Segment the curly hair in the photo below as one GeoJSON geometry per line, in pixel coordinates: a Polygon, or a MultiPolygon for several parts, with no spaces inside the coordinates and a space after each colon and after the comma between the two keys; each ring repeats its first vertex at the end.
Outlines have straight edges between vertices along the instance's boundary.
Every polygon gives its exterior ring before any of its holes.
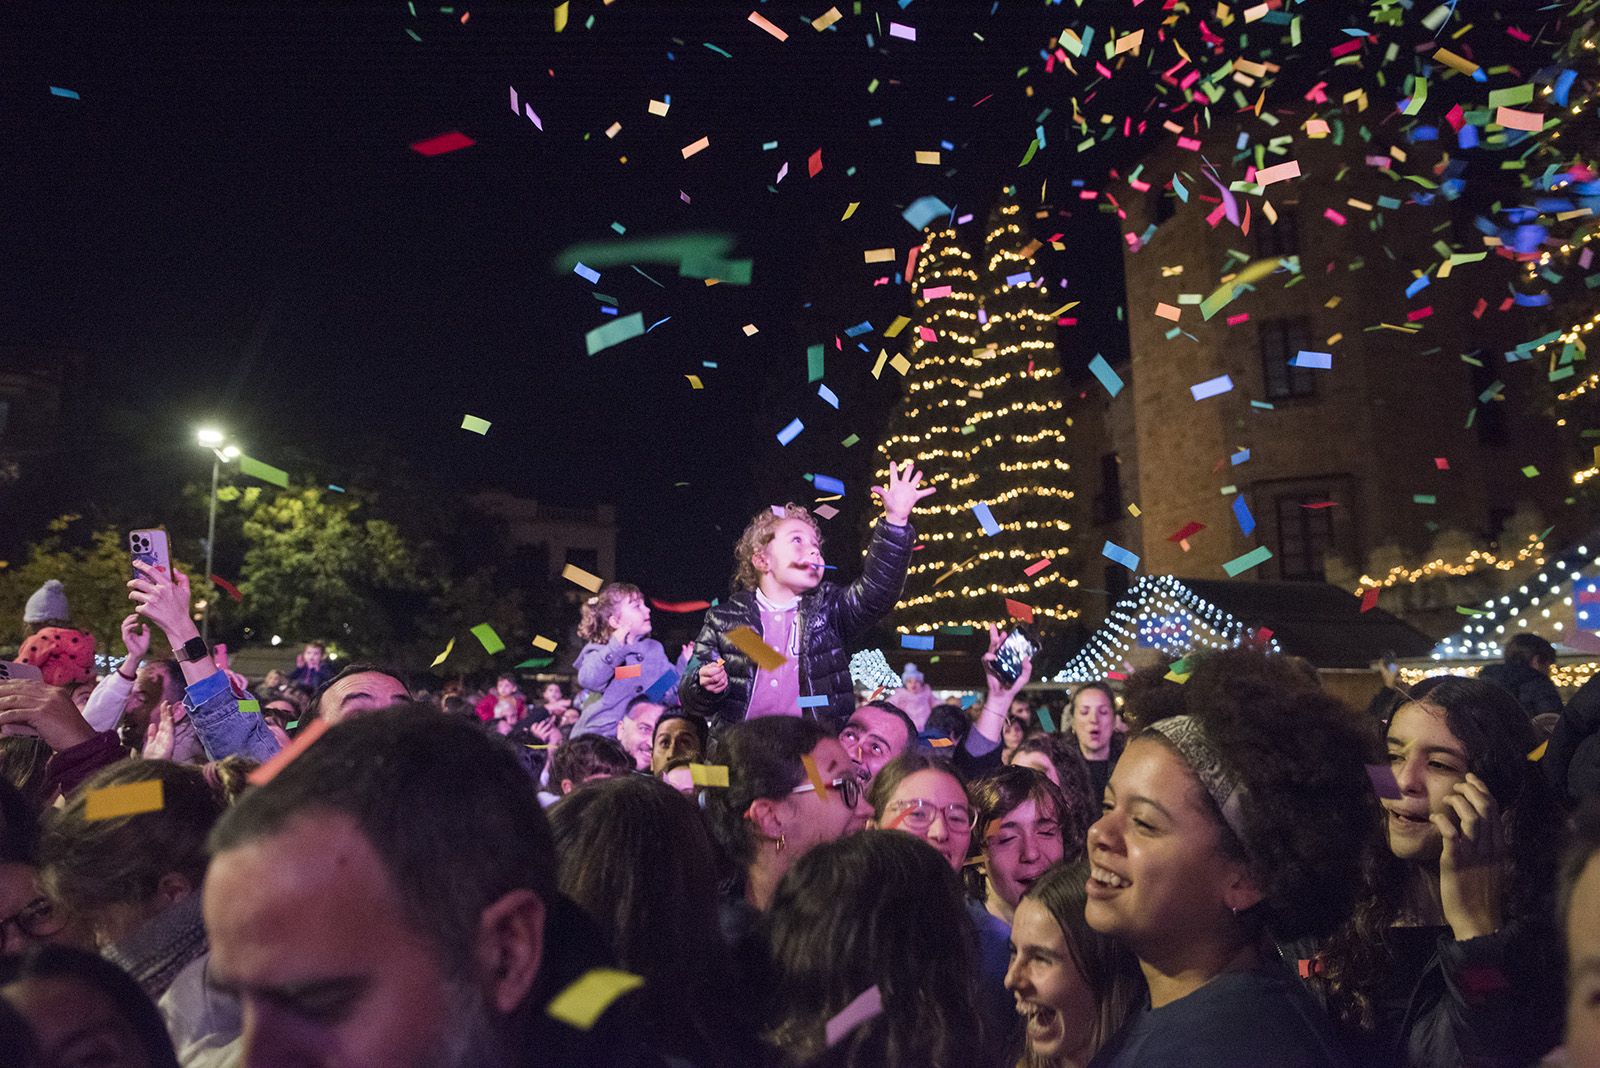
{"type": "Polygon", "coordinates": [[[1216,815],[1226,845],[1241,847],[1263,899],[1248,914],[1280,941],[1325,936],[1347,917],[1361,882],[1361,865],[1379,831],[1381,810],[1364,768],[1378,757],[1377,739],[1360,718],[1337,699],[1312,687],[1302,669],[1285,658],[1238,647],[1195,657],[1192,676],[1181,688],[1183,712],[1197,717],[1226,766],[1240,780],[1242,843],[1229,833],[1219,811],[1216,815]]]}
{"type": "Polygon", "coordinates": [[[1068,805],[1060,814],[1061,832],[1071,854],[1081,853],[1085,846],[1088,828],[1099,818],[1101,803],[1095,795],[1087,766],[1072,735],[1040,734],[1026,737],[1011,757],[1014,766],[1016,756],[1033,752],[1044,757],[1056,771],[1061,791],[1068,805]]]}
{"type": "Polygon", "coordinates": [[[816,1064],[825,1051],[825,1025],[864,991],[876,985],[882,997],[883,1013],[855,1028],[826,1053],[826,1064],[843,1068],[896,1065],[960,1068],[983,1063],[982,1024],[976,1006],[976,943],[953,870],[927,842],[900,832],[869,830],[814,848],[798,859],[779,885],[765,923],[778,1013],[766,1036],[782,1065],[816,1064]]]}
{"type": "Polygon", "coordinates": [[[581,609],[578,633],[585,641],[600,643],[609,641],[612,631],[609,621],[623,603],[635,599],[642,600],[643,596],[639,587],[629,583],[613,582],[605,585],[597,594],[586,599],[581,609]]]}
{"type": "MultiPolygon", "coordinates": [[[[1480,679],[1446,675],[1424,680],[1408,692],[1409,702],[1443,713],[1446,726],[1466,750],[1468,770],[1482,779],[1509,819],[1508,842],[1515,877],[1503,906],[1506,921],[1544,912],[1555,875],[1562,828],[1561,814],[1539,765],[1526,759],[1537,743],[1534,729],[1516,699],[1498,686],[1480,679]]],[[[1368,1031],[1377,1024],[1374,994],[1391,976],[1394,964],[1386,936],[1405,906],[1410,865],[1394,856],[1382,831],[1382,814],[1376,816],[1374,842],[1364,854],[1359,895],[1352,913],[1319,954],[1320,975],[1312,980],[1321,986],[1337,1019],[1368,1031]]]]}
{"type": "Polygon", "coordinates": [[[800,520],[810,525],[820,547],[823,540],[821,529],[808,509],[791,502],[779,507],[773,506],[762,510],[752,518],[736,544],[735,550],[736,568],[732,582],[734,592],[758,588],[761,576],[753,564],[755,555],[766,548],[775,537],[777,525],[784,520],[800,520]]]}

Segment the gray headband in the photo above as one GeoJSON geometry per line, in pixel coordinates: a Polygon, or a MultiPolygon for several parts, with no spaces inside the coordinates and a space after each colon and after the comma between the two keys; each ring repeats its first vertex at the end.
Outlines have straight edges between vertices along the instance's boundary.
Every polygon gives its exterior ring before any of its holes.
{"type": "Polygon", "coordinates": [[[1173,747],[1189,766],[1215,804],[1225,822],[1248,853],[1250,852],[1243,825],[1241,800],[1245,792],[1241,779],[1228,768],[1197,717],[1186,714],[1157,721],[1147,729],[1159,734],[1173,747]]]}

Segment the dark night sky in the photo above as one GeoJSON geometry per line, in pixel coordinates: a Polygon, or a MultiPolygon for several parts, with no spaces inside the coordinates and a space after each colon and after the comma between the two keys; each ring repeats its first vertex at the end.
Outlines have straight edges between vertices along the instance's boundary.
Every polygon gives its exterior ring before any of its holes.
{"type": "MultiPolygon", "coordinates": [[[[759,4],[792,37],[782,45],[746,21],[747,3],[575,2],[568,31],[553,33],[550,3],[421,4],[371,3],[148,5],[63,3],[8,5],[0,15],[6,284],[0,342],[64,344],[89,353],[93,390],[78,400],[103,430],[131,411],[145,439],[171,442],[169,477],[198,480],[206,458],[188,443],[194,424],[212,418],[235,430],[249,452],[309,480],[350,485],[418,472],[447,491],[493,484],[565,505],[614,500],[623,508],[622,575],[659,597],[711,596],[723,590],[737,529],[761,503],[807,496],[806,470],[841,475],[861,505],[870,450],[899,391],[895,375],[873,382],[869,354],[833,351],[832,338],[865,318],[880,330],[910,306],[905,287],[875,287],[860,250],[893,245],[902,261],[915,236],[899,209],[928,192],[979,216],[1008,180],[1035,204],[1041,180],[1075,215],[1038,228],[1069,231],[1069,251],[1050,266],[1083,299],[1096,346],[1111,346],[1120,267],[1114,228],[1070,198],[1069,179],[1103,175],[1108,162],[1049,152],[1017,171],[1040,110],[1053,105],[1049,134],[1064,138],[1065,99],[1025,98],[1017,74],[1062,22],[1062,10],[1015,3],[873,3],[826,34],[802,24],[829,4],[759,4]],[[706,229],[737,235],[736,255],[755,258],[755,285],[706,287],[662,264],[644,264],[661,289],[623,266],[607,268],[598,286],[550,269],[553,255],[572,243],[608,238],[615,220],[633,237],[706,229]],[[664,326],[590,359],[582,333],[605,322],[591,288],[664,326]],[[836,414],[806,384],[805,347],[828,341],[828,383],[844,400],[836,414]],[[424,159],[407,145],[456,128],[479,141],[465,151],[424,159]],[[917,26],[917,43],[883,39],[873,12],[917,26]],[[509,111],[508,85],[541,114],[543,133],[509,111]],[[808,430],[785,450],[772,435],[797,414],[808,430]],[[467,412],[495,422],[487,439],[457,429],[467,412]],[[951,140],[943,168],[914,165],[912,158],[951,140]],[[687,161],[678,150],[705,134],[712,147],[687,161]],[[671,95],[668,117],[648,115],[647,100],[671,95]],[[805,160],[820,146],[825,171],[809,180],[805,160]],[[691,393],[684,374],[701,373],[708,388],[691,393]],[[77,102],[50,95],[51,84],[78,91],[77,102]],[[837,446],[852,431],[865,440],[852,451],[837,446]],[[783,161],[790,175],[768,191],[783,161]]],[[[82,476],[94,493],[112,493],[126,449],[107,447],[82,476]]],[[[1093,352],[1067,332],[1063,359],[1079,368],[1093,352]]],[[[854,544],[847,510],[834,541],[854,544]]]]}

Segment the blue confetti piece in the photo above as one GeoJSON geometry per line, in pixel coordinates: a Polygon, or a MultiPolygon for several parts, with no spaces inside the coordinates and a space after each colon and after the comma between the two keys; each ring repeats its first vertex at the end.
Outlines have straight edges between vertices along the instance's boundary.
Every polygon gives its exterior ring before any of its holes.
{"type": "Polygon", "coordinates": [[[799,708],[816,708],[827,707],[829,704],[829,698],[825,695],[808,695],[799,697],[797,703],[799,708]]]}
{"type": "Polygon", "coordinates": [[[980,502],[971,507],[986,535],[994,536],[1000,533],[1000,527],[993,517],[989,507],[986,503],[980,502]]]}
{"type": "Polygon", "coordinates": [[[934,636],[901,635],[901,648],[926,651],[931,651],[934,646],[934,636]]]}
{"type": "Polygon", "coordinates": [[[578,261],[574,268],[574,273],[585,279],[592,284],[598,283],[600,279],[600,273],[578,261]]]}
{"type": "Polygon", "coordinates": [[[1463,149],[1469,149],[1479,147],[1479,134],[1476,126],[1468,124],[1462,126],[1457,135],[1458,139],[1458,148],[1463,149]]]}
{"type": "Polygon", "coordinates": [[[649,697],[655,703],[662,703],[669,692],[676,688],[678,680],[678,674],[675,669],[667,668],[650,686],[645,692],[645,696],[649,697]]]}
{"type": "Polygon", "coordinates": [[[1230,377],[1225,374],[1215,378],[1199,383],[1190,387],[1192,396],[1195,401],[1199,401],[1231,391],[1234,387],[1230,377]]]}
{"type": "Polygon", "coordinates": [[[831,476],[816,474],[813,478],[813,483],[817,491],[821,493],[844,495],[846,491],[845,484],[840,480],[831,476]]]}
{"type": "Polygon", "coordinates": [[[828,387],[824,384],[819,384],[818,389],[818,393],[819,397],[836,410],[840,407],[839,397],[828,387]]]}
{"type": "Polygon", "coordinates": [[[1187,203],[1189,195],[1188,191],[1181,181],[1178,175],[1174,174],[1172,181],[1172,186],[1174,191],[1182,203],[1187,203]]]}
{"type": "Polygon", "coordinates": [[[347,491],[343,487],[332,484],[328,484],[327,489],[333,492],[344,493],[347,491]]]}
{"type": "Polygon", "coordinates": [[[1426,274],[1413,280],[1406,288],[1405,295],[1408,299],[1415,296],[1417,293],[1426,288],[1431,284],[1431,280],[1426,274]]]}
{"type": "Polygon", "coordinates": [[[1140,563],[1140,557],[1128,550],[1108,540],[1103,544],[1102,555],[1107,558],[1126,567],[1131,571],[1136,571],[1140,563]]]}
{"type": "Polygon", "coordinates": [[[781,445],[786,446],[803,431],[804,427],[803,423],[799,418],[795,418],[776,435],[777,439],[781,445]]]}
{"type": "Polygon", "coordinates": [[[65,88],[51,85],[49,88],[51,95],[73,100],[80,100],[81,98],[78,92],[65,88]]]}
{"type": "Polygon", "coordinates": [[[1256,523],[1243,496],[1239,496],[1234,499],[1232,508],[1236,519],[1244,536],[1250,536],[1256,528],[1256,523]]]}
{"type": "Polygon", "coordinates": [[[1553,86],[1553,98],[1556,104],[1563,107],[1568,106],[1569,94],[1577,76],[1576,69],[1563,69],[1562,73],[1558,76],[1553,86]]]}
{"type": "Polygon", "coordinates": [[[1006,277],[1005,281],[1008,286],[1017,286],[1030,284],[1032,280],[1031,272],[1024,271],[1006,277]]]}
{"type": "Polygon", "coordinates": [[[1289,362],[1291,367],[1326,370],[1331,370],[1332,364],[1332,357],[1330,353],[1324,353],[1301,350],[1289,362]]]}
{"type": "Polygon", "coordinates": [[[1247,448],[1243,448],[1230,456],[1230,462],[1233,467],[1247,462],[1251,459],[1251,450],[1247,448]]]}
{"type": "Polygon", "coordinates": [[[1125,383],[1105,359],[1102,355],[1098,354],[1089,363],[1089,369],[1100,382],[1111,397],[1117,396],[1124,387],[1125,383]]]}
{"type": "Polygon", "coordinates": [[[845,335],[852,338],[860,336],[862,334],[872,331],[873,327],[870,321],[863,321],[845,330],[845,335]]]}
{"type": "Polygon", "coordinates": [[[950,214],[953,209],[936,196],[928,195],[916,199],[902,214],[903,219],[916,230],[921,231],[935,218],[950,214]]]}

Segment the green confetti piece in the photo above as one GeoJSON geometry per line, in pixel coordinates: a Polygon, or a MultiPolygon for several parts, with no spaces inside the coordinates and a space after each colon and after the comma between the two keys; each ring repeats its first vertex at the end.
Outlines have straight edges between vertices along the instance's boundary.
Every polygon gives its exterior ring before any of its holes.
{"type": "Polygon", "coordinates": [[[1223,570],[1232,578],[1259,565],[1272,558],[1273,554],[1265,545],[1258,547],[1234,559],[1223,564],[1223,570]]]}
{"type": "Polygon", "coordinates": [[[1421,505],[1437,505],[1437,496],[1430,494],[1413,494],[1413,503],[1421,505]]]}
{"type": "Polygon", "coordinates": [[[1530,83],[1491,91],[1489,95],[1489,108],[1508,107],[1514,107],[1518,105],[1531,103],[1534,95],[1534,86],[1530,83]]]}
{"type": "Polygon", "coordinates": [[[1037,138],[1033,138],[1020,163],[1018,164],[1019,168],[1027,165],[1034,157],[1040,146],[1037,138]]]}
{"type": "Polygon", "coordinates": [[[592,356],[603,350],[642,335],[645,331],[641,313],[637,312],[623,318],[588,331],[585,336],[587,354],[592,356]]]}
{"type": "Polygon", "coordinates": [[[532,658],[515,665],[516,669],[533,668],[535,669],[550,666],[554,661],[554,657],[545,657],[543,658],[532,658]]]}
{"type": "Polygon", "coordinates": [[[859,436],[856,434],[852,433],[840,443],[844,447],[851,447],[860,441],[859,436]]]}
{"type": "Polygon", "coordinates": [[[481,435],[486,435],[492,424],[490,421],[468,414],[462,417],[461,429],[481,435]]]}
{"type": "Polygon", "coordinates": [[[237,704],[239,711],[245,713],[261,713],[261,706],[259,700],[239,700],[237,704]]]}
{"type": "Polygon", "coordinates": [[[824,376],[824,368],[825,348],[824,344],[814,344],[807,347],[808,384],[821,381],[824,376]]]}
{"type": "Polygon", "coordinates": [[[1540,473],[1537,467],[1533,465],[1527,465],[1521,468],[1522,473],[1525,477],[1530,478],[1538,477],[1540,473]]]}
{"type": "Polygon", "coordinates": [[[289,483],[287,472],[281,469],[242,454],[239,458],[240,470],[243,474],[283,488],[288,488],[289,483]]]}
{"type": "Polygon", "coordinates": [[[493,655],[505,649],[505,645],[491,625],[487,623],[483,623],[470,628],[470,632],[477,638],[487,653],[493,655]]]}

